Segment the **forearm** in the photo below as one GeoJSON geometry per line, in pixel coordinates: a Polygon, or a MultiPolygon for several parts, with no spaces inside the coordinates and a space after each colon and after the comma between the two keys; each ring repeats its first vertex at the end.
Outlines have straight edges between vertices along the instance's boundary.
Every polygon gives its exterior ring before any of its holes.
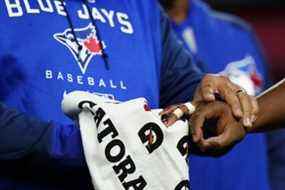
{"type": "Polygon", "coordinates": [[[83,165],[83,155],[81,145],[80,133],[76,126],[68,125],[61,125],[50,122],[43,122],[25,115],[0,104],[0,161],[22,160],[28,157],[33,161],[31,162],[36,164],[55,163],[71,163],[70,161],[74,162],[74,164],[78,166],[83,165]],[[60,162],[65,161],[67,162],[60,162]]]}
{"type": "Polygon", "coordinates": [[[282,80],[282,81],[275,85],[264,93],[258,97],[258,102],[260,109],[257,119],[254,124],[253,128],[248,128],[248,132],[252,133],[257,132],[263,132],[272,130],[280,128],[282,123],[285,122],[285,80],[282,80]]]}

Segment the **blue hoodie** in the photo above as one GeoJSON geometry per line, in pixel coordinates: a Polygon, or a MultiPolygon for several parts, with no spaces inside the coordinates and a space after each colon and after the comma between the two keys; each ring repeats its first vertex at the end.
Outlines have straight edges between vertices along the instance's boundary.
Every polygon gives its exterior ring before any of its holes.
{"type": "Polygon", "coordinates": [[[81,148],[81,141],[78,128],[61,112],[60,103],[64,93],[76,90],[85,90],[122,101],[139,97],[146,97],[153,108],[186,101],[190,99],[202,75],[193,63],[191,55],[185,51],[182,44],[178,43],[167,19],[153,0],[123,0],[119,3],[115,0],[98,0],[88,3],[84,0],[65,0],[65,8],[60,0],[30,0],[16,1],[6,0],[0,2],[0,66],[1,70],[0,83],[1,88],[0,93],[1,102],[5,104],[0,106],[0,189],[37,190],[91,189],[91,184],[81,148]],[[92,13],[93,19],[89,16],[88,12],[92,13]]]}
{"type": "MultiPolygon", "coordinates": [[[[204,72],[215,73],[222,72],[228,75],[234,81],[252,93],[257,93],[265,87],[268,80],[265,60],[254,35],[250,28],[242,21],[237,18],[227,15],[215,12],[199,0],[190,0],[190,9],[188,17],[183,23],[174,26],[178,34],[183,41],[186,48],[190,50],[198,61],[198,65],[204,72]]],[[[249,135],[228,154],[221,158],[204,158],[193,156],[190,160],[191,178],[193,190],[247,190],[252,189],[265,190],[269,189],[267,173],[267,162],[266,147],[264,135],[249,135]]]]}

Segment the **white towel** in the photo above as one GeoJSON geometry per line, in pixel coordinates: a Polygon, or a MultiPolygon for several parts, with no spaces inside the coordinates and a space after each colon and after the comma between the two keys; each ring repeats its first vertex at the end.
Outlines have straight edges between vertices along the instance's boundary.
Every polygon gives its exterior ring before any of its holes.
{"type": "Polygon", "coordinates": [[[188,131],[188,126],[186,122],[179,121],[169,128],[165,127],[158,114],[159,110],[153,111],[148,109],[147,101],[143,98],[140,98],[121,103],[113,102],[87,92],[76,91],[66,95],[65,96],[62,103],[62,109],[68,116],[79,119],[80,128],[84,152],[95,190],[180,190],[189,189],[188,178],[188,166],[186,162],[188,131]],[[152,139],[149,135],[151,129],[152,139]]]}

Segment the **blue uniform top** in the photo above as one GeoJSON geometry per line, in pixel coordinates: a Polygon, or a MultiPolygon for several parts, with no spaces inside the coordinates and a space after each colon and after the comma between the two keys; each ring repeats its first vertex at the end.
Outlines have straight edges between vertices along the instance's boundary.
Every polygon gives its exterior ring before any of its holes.
{"type": "MultiPolygon", "coordinates": [[[[215,73],[222,72],[230,77],[233,81],[238,83],[251,93],[258,92],[264,87],[267,78],[265,61],[263,57],[253,33],[248,26],[238,19],[230,16],[215,12],[206,5],[198,0],[190,0],[190,12],[186,21],[178,25],[174,25],[176,31],[184,42],[185,47],[191,50],[198,61],[198,65],[205,72],[215,73]]],[[[251,189],[268,190],[269,188],[267,176],[267,161],[265,140],[263,135],[248,135],[243,142],[238,145],[227,155],[221,158],[204,158],[193,156],[190,160],[190,170],[193,189],[200,190],[247,190],[251,189]]]]}
{"type": "Polygon", "coordinates": [[[5,103],[7,107],[0,105],[0,189],[35,190],[42,190],[87,189],[91,188],[89,176],[82,153],[79,130],[61,111],[60,103],[64,93],[76,90],[86,90],[122,101],[139,97],[146,97],[153,108],[186,101],[190,98],[201,79],[202,75],[194,64],[191,55],[185,51],[182,44],[178,43],[170,24],[157,5],[156,1],[150,0],[124,0],[119,3],[115,0],[97,0],[93,3],[81,0],[67,0],[64,7],[61,0],[15,1],[4,0],[0,2],[0,66],[1,70],[0,83],[0,100],[5,103]],[[92,12],[93,20],[88,13],[92,12]],[[15,107],[17,111],[10,110],[15,107]]]}

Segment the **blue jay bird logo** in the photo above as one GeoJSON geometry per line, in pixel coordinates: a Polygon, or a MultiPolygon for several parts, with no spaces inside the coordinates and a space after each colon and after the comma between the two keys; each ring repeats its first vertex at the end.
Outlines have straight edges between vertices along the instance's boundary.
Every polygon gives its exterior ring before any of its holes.
{"type": "Polygon", "coordinates": [[[106,46],[104,42],[100,42],[97,37],[95,27],[91,24],[90,23],[87,27],[74,29],[74,31],[76,35],[74,37],[72,30],[69,28],[67,29],[63,32],[54,34],[53,37],[59,42],[68,48],[72,54],[79,66],[82,73],[85,74],[85,73],[92,58],[96,55],[102,55],[102,50],[106,48],[106,46]]]}

